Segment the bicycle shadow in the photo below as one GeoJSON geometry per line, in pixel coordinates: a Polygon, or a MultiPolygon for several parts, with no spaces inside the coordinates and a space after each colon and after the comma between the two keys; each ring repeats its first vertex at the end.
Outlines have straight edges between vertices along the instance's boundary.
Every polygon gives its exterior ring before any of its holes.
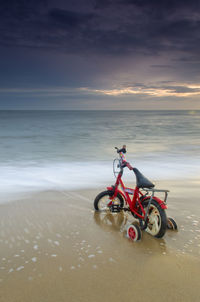
{"type": "Polygon", "coordinates": [[[95,211],[94,214],[94,220],[97,225],[103,230],[106,232],[110,232],[123,234],[122,235],[125,240],[126,238],[128,243],[133,244],[133,247],[141,249],[150,253],[156,252],[160,254],[166,254],[167,252],[167,248],[165,239],[161,238],[156,238],[144,231],[142,231],[142,238],[140,241],[134,242],[130,240],[127,236],[127,227],[132,223],[139,223],[134,219],[132,215],[122,212],[118,213],[114,213],[114,214],[109,211],[95,211]]]}

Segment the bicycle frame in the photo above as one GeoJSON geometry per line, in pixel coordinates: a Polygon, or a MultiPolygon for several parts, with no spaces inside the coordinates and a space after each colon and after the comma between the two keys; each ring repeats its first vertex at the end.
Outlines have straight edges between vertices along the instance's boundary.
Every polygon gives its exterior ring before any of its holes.
{"type": "Polygon", "coordinates": [[[116,197],[118,193],[122,195],[124,199],[129,206],[131,212],[136,215],[137,218],[144,220],[146,220],[148,211],[145,211],[140,199],[140,195],[142,197],[143,195],[143,201],[148,200],[148,203],[147,208],[149,207],[152,200],[153,198],[163,209],[167,209],[166,202],[168,190],[162,190],[148,189],[144,191],[148,192],[144,195],[137,186],[133,189],[126,187],[125,186],[121,178],[122,178],[123,172],[123,168],[122,168],[118,175],[114,186],[112,187],[107,187],[107,190],[111,190],[114,191],[113,196],[110,197],[111,201],[109,204],[110,205],[112,204],[112,200],[116,197]],[[155,196],[154,197],[154,192],[165,192],[165,197],[164,201],[155,196]],[[133,194],[133,198],[131,199],[129,195],[129,194],[133,194]],[[151,190],[152,194],[153,195],[147,195],[151,190]],[[122,190],[119,189],[119,186],[121,186],[122,190]]]}
{"type": "MultiPolygon", "coordinates": [[[[112,197],[110,197],[111,200],[115,198],[116,197],[118,193],[122,195],[127,204],[129,205],[131,212],[135,214],[139,218],[144,219],[145,217],[145,211],[143,207],[139,198],[139,195],[143,196],[143,194],[142,194],[137,186],[133,189],[125,187],[125,186],[121,178],[122,178],[122,172],[119,172],[119,173],[114,186],[114,193],[112,197]],[[133,191],[133,198],[131,199],[127,191],[126,193],[127,188],[128,189],[132,191],[133,191]],[[143,215],[139,214],[138,211],[138,205],[141,210],[143,215]],[[118,189],[119,185],[121,186],[122,190],[118,189]],[[137,207],[136,205],[137,203],[137,207]]],[[[107,187],[108,190],[113,190],[113,187],[107,187]]]]}

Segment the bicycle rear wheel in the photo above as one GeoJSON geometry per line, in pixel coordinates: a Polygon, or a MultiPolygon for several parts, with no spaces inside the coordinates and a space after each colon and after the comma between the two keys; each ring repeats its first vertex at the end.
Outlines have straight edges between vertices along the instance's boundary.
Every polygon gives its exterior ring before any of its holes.
{"type": "MultiPolygon", "coordinates": [[[[162,238],[164,235],[166,231],[167,227],[167,217],[164,209],[162,209],[158,203],[154,200],[152,200],[148,211],[147,218],[147,226],[146,231],[151,235],[158,238],[162,238]]],[[[147,208],[144,209],[147,210],[147,208]]]]}

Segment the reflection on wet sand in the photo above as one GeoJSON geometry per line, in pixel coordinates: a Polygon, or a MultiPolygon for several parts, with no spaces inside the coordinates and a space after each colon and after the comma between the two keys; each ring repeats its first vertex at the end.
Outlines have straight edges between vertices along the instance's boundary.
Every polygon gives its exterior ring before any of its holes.
{"type": "Polygon", "coordinates": [[[127,238],[127,228],[133,221],[135,222],[134,218],[129,214],[124,212],[116,213],[112,214],[109,210],[107,211],[97,212],[96,210],[94,213],[94,220],[97,225],[100,226],[101,229],[106,232],[120,233],[123,237],[123,238],[127,240],[131,243],[133,244],[135,249],[141,249],[143,252],[152,253],[155,251],[158,253],[166,254],[167,250],[165,239],[159,239],[155,238],[143,231],[142,236],[142,240],[139,242],[133,242],[127,238]]]}
{"type": "Polygon", "coordinates": [[[128,215],[125,215],[124,212],[116,213],[112,214],[109,210],[104,212],[99,212],[95,211],[94,214],[94,221],[105,230],[108,229],[114,231],[118,231],[123,232],[125,227],[128,220],[128,215]]]}

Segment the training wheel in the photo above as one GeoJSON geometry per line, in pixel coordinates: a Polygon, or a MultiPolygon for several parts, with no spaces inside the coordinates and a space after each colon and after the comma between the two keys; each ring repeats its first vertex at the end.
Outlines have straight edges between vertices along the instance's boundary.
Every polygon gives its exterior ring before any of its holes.
{"type": "Polygon", "coordinates": [[[134,224],[132,224],[128,226],[127,231],[127,237],[133,241],[137,241],[141,239],[141,231],[138,225],[134,224]]]}
{"type": "Polygon", "coordinates": [[[167,220],[167,228],[171,230],[177,230],[178,228],[176,223],[174,219],[168,217],[167,220]]]}

